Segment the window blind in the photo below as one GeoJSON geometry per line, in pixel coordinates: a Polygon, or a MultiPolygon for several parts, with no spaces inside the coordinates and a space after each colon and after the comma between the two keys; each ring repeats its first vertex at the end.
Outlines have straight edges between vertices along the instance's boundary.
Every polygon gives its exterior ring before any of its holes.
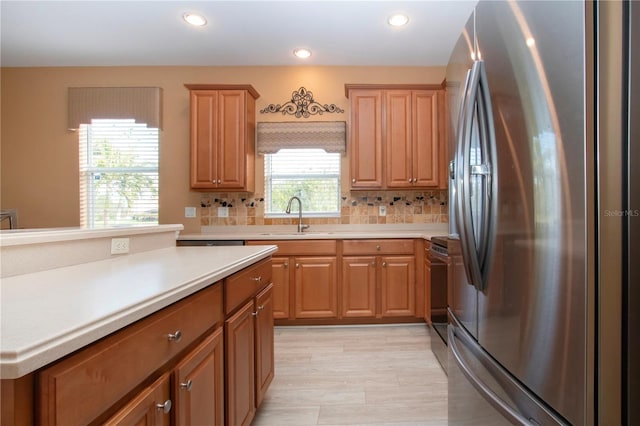
{"type": "Polygon", "coordinates": [[[158,197],[159,187],[158,164],[158,129],[148,127],[144,124],[135,123],[133,119],[126,120],[92,120],[90,125],[81,125],[79,134],[80,160],[81,224],[87,227],[102,227],[141,224],[158,224],[158,197]]]}
{"type": "Polygon", "coordinates": [[[162,128],[161,118],[162,100],[162,89],[158,87],[69,87],[68,92],[68,129],[78,129],[81,124],[90,124],[92,119],[133,119],[138,123],[145,123],[151,128],[162,128]]]}
{"type": "Polygon", "coordinates": [[[279,215],[284,213],[289,199],[293,196],[298,196],[301,200],[304,213],[318,216],[339,214],[340,204],[339,200],[340,190],[340,163],[341,155],[337,153],[328,153],[320,149],[282,149],[278,153],[265,155],[265,213],[279,215]]]}
{"type": "Polygon", "coordinates": [[[346,153],[346,122],[338,121],[328,121],[326,122],[261,122],[257,123],[257,152],[260,154],[269,154],[278,152],[281,149],[296,149],[313,148],[322,149],[327,152],[336,153],[346,153]]]}

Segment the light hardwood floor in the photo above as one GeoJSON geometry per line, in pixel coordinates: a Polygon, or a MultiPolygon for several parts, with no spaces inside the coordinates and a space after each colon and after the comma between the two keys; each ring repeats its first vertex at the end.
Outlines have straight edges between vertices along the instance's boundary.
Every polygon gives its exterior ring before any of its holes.
{"type": "Polygon", "coordinates": [[[262,405],[258,411],[252,425],[293,425],[297,426],[318,425],[447,425],[447,378],[430,349],[428,329],[425,324],[412,325],[348,327],[278,327],[275,331],[275,376],[262,405]]]}

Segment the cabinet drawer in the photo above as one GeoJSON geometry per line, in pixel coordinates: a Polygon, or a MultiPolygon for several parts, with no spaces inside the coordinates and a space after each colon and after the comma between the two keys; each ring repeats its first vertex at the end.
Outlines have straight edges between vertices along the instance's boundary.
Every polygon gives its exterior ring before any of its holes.
{"type": "Polygon", "coordinates": [[[343,255],[376,254],[414,254],[414,241],[411,239],[369,239],[365,240],[343,240],[343,255]]]}
{"type": "Polygon", "coordinates": [[[262,288],[271,282],[272,270],[271,259],[267,259],[255,265],[244,269],[224,280],[225,290],[225,315],[229,314],[248,299],[254,295],[262,288]]]}
{"type": "MultiPolygon", "coordinates": [[[[277,256],[304,256],[327,255],[335,255],[337,252],[337,244],[336,240],[278,240],[276,241],[270,241],[267,243],[279,246],[278,248],[277,256]]],[[[265,244],[265,241],[248,241],[247,245],[265,244]]]]}
{"type": "Polygon", "coordinates": [[[216,324],[223,322],[222,303],[222,285],[215,284],[132,325],[107,337],[101,341],[80,351],[42,371],[39,375],[39,409],[42,424],[56,425],[88,424],[108,409],[141,383],[154,372],[191,344],[216,324]],[[170,340],[169,334],[176,334],[179,330],[182,337],[170,340]]]}

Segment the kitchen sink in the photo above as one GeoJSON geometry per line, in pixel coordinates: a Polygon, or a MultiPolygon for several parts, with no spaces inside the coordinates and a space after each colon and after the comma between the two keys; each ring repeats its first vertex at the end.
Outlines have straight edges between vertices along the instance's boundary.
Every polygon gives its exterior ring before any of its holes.
{"type": "Polygon", "coordinates": [[[318,231],[316,232],[312,231],[308,231],[300,233],[296,232],[288,232],[284,231],[286,232],[270,232],[260,233],[260,235],[265,236],[307,236],[307,235],[311,236],[315,236],[330,235],[334,234],[334,232],[328,232],[318,231]]]}

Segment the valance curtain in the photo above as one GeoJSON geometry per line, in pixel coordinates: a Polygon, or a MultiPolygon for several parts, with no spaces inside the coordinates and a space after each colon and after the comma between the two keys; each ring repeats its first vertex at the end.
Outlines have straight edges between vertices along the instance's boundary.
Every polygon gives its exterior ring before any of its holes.
{"type": "Polygon", "coordinates": [[[273,154],[284,148],[319,148],[332,153],[346,153],[346,122],[342,121],[327,121],[325,122],[261,122],[257,123],[257,150],[259,154],[273,154]]]}
{"type": "Polygon", "coordinates": [[[92,119],[121,119],[132,118],[139,123],[144,123],[151,128],[162,128],[161,115],[162,89],[158,87],[69,87],[68,92],[68,129],[78,129],[81,124],[90,124],[92,119]]]}

